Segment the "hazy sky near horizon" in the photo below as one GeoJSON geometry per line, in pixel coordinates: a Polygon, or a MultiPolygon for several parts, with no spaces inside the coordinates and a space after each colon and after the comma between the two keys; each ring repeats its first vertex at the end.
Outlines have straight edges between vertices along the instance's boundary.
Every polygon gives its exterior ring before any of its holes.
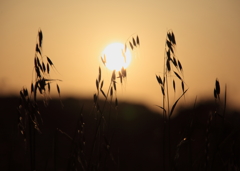
{"type": "Polygon", "coordinates": [[[161,91],[154,74],[161,74],[163,70],[163,59],[166,34],[170,28],[174,31],[177,43],[176,53],[183,66],[185,79],[189,89],[184,103],[193,104],[192,100],[197,96],[199,101],[208,97],[213,98],[213,90],[216,77],[220,81],[223,94],[224,85],[227,84],[228,90],[228,97],[232,104],[240,101],[239,77],[240,73],[240,1],[236,0],[225,1],[221,0],[184,1],[142,0],[93,0],[85,1],[81,0],[67,1],[60,0],[46,1],[5,1],[0,1],[0,54],[1,58],[0,67],[0,95],[18,94],[20,89],[24,86],[30,88],[32,76],[35,47],[37,34],[40,27],[43,32],[43,54],[49,56],[54,63],[59,73],[52,72],[52,78],[58,78],[64,81],[59,83],[62,96],[75,96],[92,97],[96,91],[95,82],[98,75],[98,67],[101,66],[105,83],[105,92],[107,90],[111,75],[111,72],[104,68],[100,60],[101,53],[108,44],[115,42],[124,43],[133,33],[139,36],[141,45],[127,70],[128,77],[123,87],[118,86],[118,101],[131,101],[144,103],[151,106],[161,105],[161,91]]]}

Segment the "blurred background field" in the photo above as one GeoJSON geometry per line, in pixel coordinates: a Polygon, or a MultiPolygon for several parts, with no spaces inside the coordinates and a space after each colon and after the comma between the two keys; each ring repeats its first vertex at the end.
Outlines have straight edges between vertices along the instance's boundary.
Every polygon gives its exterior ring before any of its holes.
{"type": "MultiPolygon", "coordinates": [[[[107,166],[109,170],[122,170],[126,171],[135,170],[158,170],[162,168],[162,141],[162,120],[161,111],[157,113],[150,110],[145,106],[140,104],[133,104],[121,102],[118,108],[118,119],[115,123],[113,119],[111,124],[116,124],[116,134],[114,134],[111,146],[111,152],[115,162],[109,158],[107,161],[107,166]]],[[[39,106],[43,121],[40,125],[42,134],[36,134],[36,166],[37,170],[68,170],[68,166],[72,153],[72,141],[65,135],[56,130],[57,128],[72,137],[77,126],[77,119],[80,113],[83,104],[83,117],[85,124],[84,134],[86,140],[84,150],[87,159],[89,157],[89,153],[96,125],[95,117],[91,110],[93,106],[93,99],[83,99],[67,98],[62,100],[64,106],[62,109],[59,99],[53,99],[49,101],[49,106],[45,107],[41,101],[39,101],[39,106]],[[53,148],[55,148],[55,153],[56,159],[54,159],[54,152],[53,148]],[[53,160],[57,161],[56,167],[53,160]]],[[[194,110],[193,105],[187,106],[180,106],[176,114],[171,121],[171,155],[174,159],[174,167],[178,170],[190,170],[204,167],[205,160],[206,132],[207,125],[210,112],[215,110],[215,105],[214,101],[207,101],[203,102],[198,102],[194,110]],[[186,141],[181,144],[185,137],[186,141]],[[190,127],[192,121],[192,127],[190,127]]],[[[16,108],[19,103],[19,98],[15,97],[0,97],[0,108],[0,160],[2,170],[29,170],[29,158],[27,148],[22,136],[18,128],[18,116],[16,108]]],[[[221,118],[216,116],[213,120],[213,125],[211,133],[210,156],[212,159],[215,148],[218,144],[216,140],[220,139],[222,143],[213,165],[214,170],[227,170],[231,164],[239,167],[240,149],[238,145],[240,142],[240,132],[239,130],[240,114],[238,110],[228,109],[226,113],[226,120],[223,133],[219,137],[217,131],[221,125],[221,118]]],[[[111,117],[117,117],[114,112],[111,117]]]]}

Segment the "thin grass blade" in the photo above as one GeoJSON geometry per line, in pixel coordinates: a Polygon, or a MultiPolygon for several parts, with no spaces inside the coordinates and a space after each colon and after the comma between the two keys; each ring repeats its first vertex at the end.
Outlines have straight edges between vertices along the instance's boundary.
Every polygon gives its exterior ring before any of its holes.
{"type": "Polygon", "coordinates": [[[182,86],[182,90],[184,93],[185,87],[184,86],[184,82],[182,80],[181,84],[182,86]]]}
{"type": "Polygon", "coordinates": [[[100,89],[102,89],[104,82],[104,80],[101,81],[100,89]]]}
{"type": "Polygon", "coordinates": [[[164,107],[157,105],[156,106],[164,110],[165,114],[166,112],[166,111],[164,107]]]}
{"type": "Polygon", "coordinates": [[[115,102],[115,106],[117,109],[118,105],[118,99],[116,97],[115,102]]]}
{"type": "Polygon", "coordinates": [[[60,97],[60,88],[58,84],[57,85],[57,91],[60,97]]]}
{"type": "Polygon", "coordinates": [[[94,102],[95,106],[97,102],[97,95],[96,92],[93,96],[94,102]]]}
{"type": "Polygon", "coordinates": [[[171,111],[169,117],[171,117],[171,115],[172,115],[175,108],[178,102],[182,97],[188,90],[187,88],[187,90],[183,92],[181,96],[177,99],[171,109],[171,111]]]}

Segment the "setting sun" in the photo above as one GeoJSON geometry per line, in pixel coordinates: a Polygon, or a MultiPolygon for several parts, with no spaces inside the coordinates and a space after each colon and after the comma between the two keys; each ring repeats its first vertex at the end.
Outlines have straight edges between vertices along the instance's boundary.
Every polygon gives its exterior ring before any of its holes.
{"type": "Polygon", "coordinates": [[[122,67],[127,68],[129,65],[131,61],[131,53],[127,47],[125,52],[124,50],[125,48],[123,44],[121,43],[111,43],[104,49],[102,53],[102,57],[101,57],[103,62],[108,69],[113,70],[120,71],[122,67]]]}

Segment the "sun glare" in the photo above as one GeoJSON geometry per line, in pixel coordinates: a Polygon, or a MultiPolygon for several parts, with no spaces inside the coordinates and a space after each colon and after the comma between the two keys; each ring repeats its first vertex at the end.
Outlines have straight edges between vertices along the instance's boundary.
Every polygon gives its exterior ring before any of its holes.
{"type": "Polygon", "coordinates": [[[126,48],[126,52],[124,52],[124,48],[125,48],[123,44],[121,43],[111,43],[106,47],[102,53],[102,60],[105,64],[105,65],[108,69],[113,70],[120,71],[122,68],[123,67],[126,69],[129,65],[131,61],[131,53],[128,48],[126,48]]]}

